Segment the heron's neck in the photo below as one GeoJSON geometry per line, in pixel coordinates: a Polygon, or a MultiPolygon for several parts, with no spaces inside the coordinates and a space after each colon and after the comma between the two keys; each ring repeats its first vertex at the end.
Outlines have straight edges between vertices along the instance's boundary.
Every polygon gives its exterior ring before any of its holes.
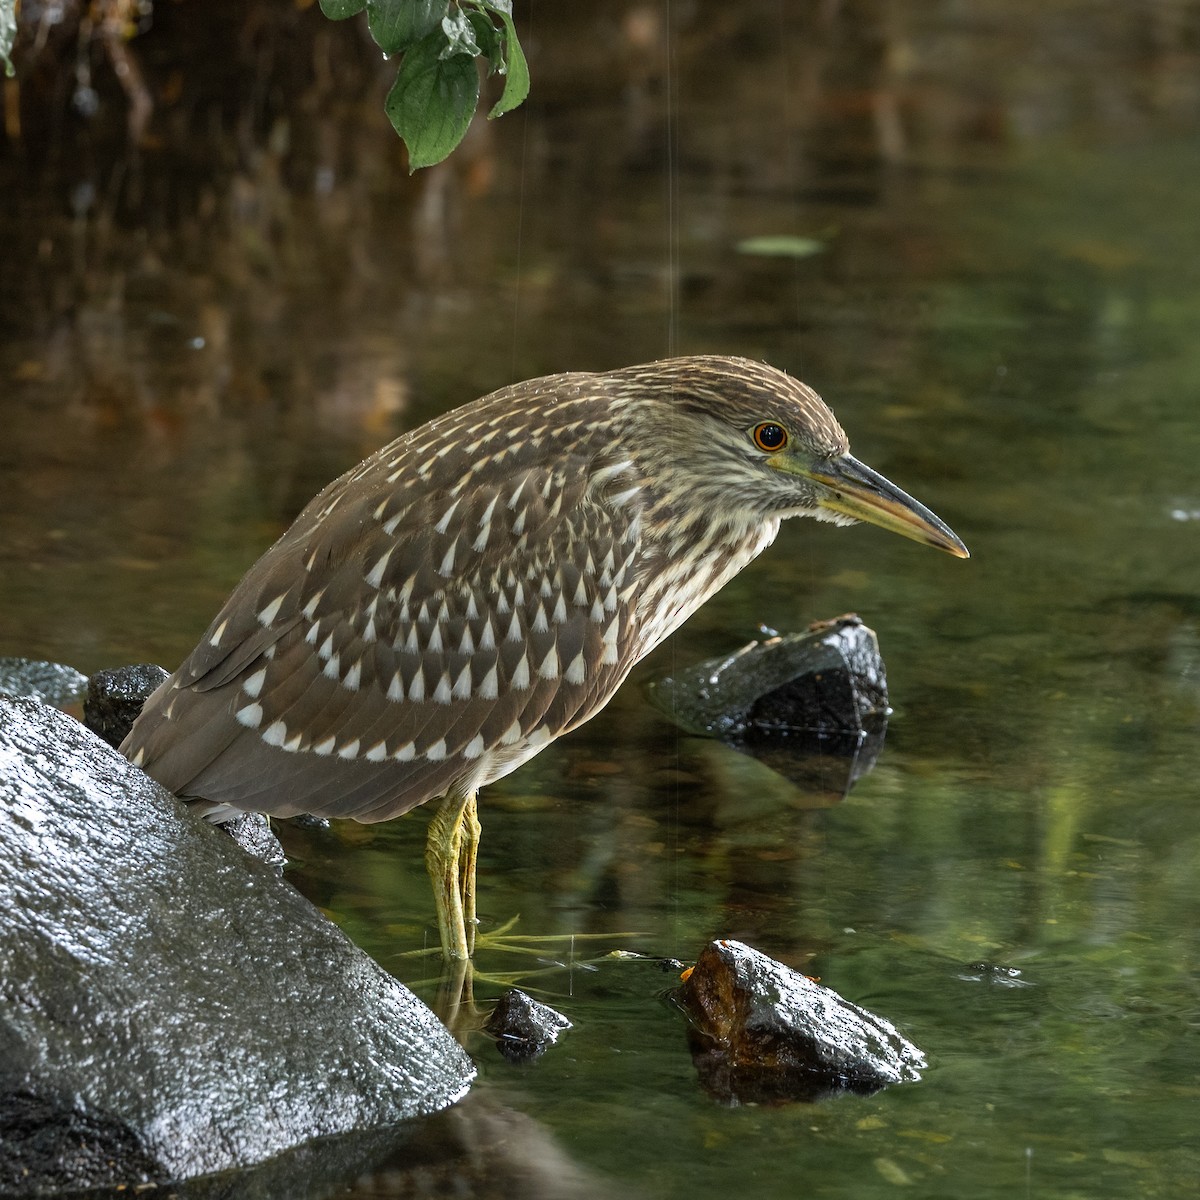
{"type": "Polygon", "coordinates": [[[779,530],[779,519],[727,520],[706,524],[698,517],[660,540],[644,544],[643,569],[639,574],[641,586],[635,602],[642,633],[640,657],[648,653],[693,614],[697,609],[773,542],[779,530]]]}

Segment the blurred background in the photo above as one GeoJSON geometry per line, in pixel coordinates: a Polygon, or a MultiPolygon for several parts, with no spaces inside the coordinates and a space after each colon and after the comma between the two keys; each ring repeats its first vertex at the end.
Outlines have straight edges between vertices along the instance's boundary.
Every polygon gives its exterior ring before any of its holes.
{"type": "MultiPolygon", "coordinates": [[[[834,406],[859,456],[940,513],[974,552],[965,564],[869,528],[797,525],[647,661],[605,713],[484,794],[480,905],[485,928],[520,914],[519,932],[604,935],[556,948],[531,985],[577,1025],[535,1070],[515,1071],[475,1037],[482,1078],[466,1108],[430,1124],[421,1168],[490,1195],[462,1164],[483,1145],[510,1145],[513,1185],[526,1195],[811,1196],[1184,1196],[1200,1176],[1195,1127],[1200,1095],[1200,567],[1200,3],[1184,0],[613,0],[591,5],[515,0],[533,91],[523,107],[493,123],[478,119],[448,162],[412,176],[381,107],[396,67],[383,61],[358,20],[331,24],[306,0],[24,0],[0,149],[0,652],[96,668],[183,659],[238,578],[320,487],[376,447],[435,414],[516,379],[700,351],[761,357],[806,379],[834,406]],[[582,961],[615,945],[689,961],[712,936],[741,937],[896,1022],[931,1060],[923,1083],[815,1106],[727,1107],[700,1090],[681,1020],[661,996],[676,978],[649,961],[582,961]],[[842,800],[836,760],[823,789],[801,788],[731,749],[679,734],[648,705],[640,685],[659,673],[848,610],[877,630],[896,708],[878,765],[842,800]]],[[[402,956],[432,936],[421,813],[386,826],[284,831],[295,883],[395,974],[431,997],[437,981],[427,961],[402,956]]],[[[341,1195],[414,1194],[409,1153],[341,1195]]],[[[486,975],[525,965],[481,960],[486,975]]]]}

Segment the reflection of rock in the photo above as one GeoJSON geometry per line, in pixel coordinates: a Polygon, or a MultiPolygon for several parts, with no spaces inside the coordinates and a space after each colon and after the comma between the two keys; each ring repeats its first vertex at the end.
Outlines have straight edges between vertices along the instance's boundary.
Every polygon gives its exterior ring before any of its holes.
{"type": "Polygon", "coordinates": [[[650,685],[650,696],[658,708],[688,732],[712,735],[760,760],[784,776],[804,786],[844,792],[873,767],[883,743],[889,709],[885,672],[874,632],[853,615],[815,624],[808,632],[754,642],[726,658],[706,660],[650,685]],[[835,765],[833,755],[846,761],[835,765]]]}
{"type": "Polygon", "coordinates": [[[723,939],[707,946],[675,997],[690,1019],[692,1052],[704,1087],[723,1101],[737,1102],[781,1100],[818,1100],[848,1091],[869,1094],[891,1083],[916,1080],[925,1063],[923,1054],[888,1022],[841,998],[838,994],[741,943],[723,939]]]}
{"type": "Polygon", "coordinates": [[[529,1061],[543,1054],[571,1024],[567,1018],[553,1009],[533,999],[519,989],[510,989],[501,997],[486,1023],[485,1028],[496,1040],[498,1049],[503,1056],[513,1062],[529,1061]]]}
{"type": "Polygon", "coordinates": [[[378,1167],[354,1184],[352,1195],[360,1200],[371,1198],[430,1196],[458,1197],[462,1200],[493,1200],[497,1197],[518,1197],[522,1200],[613,1200],[617,1191],[576,1163],[542,1125],[527,1115],[500,1107],[477,1090],[456,1107],[420,1123],[397,1151],[393,1162],[378,1167]]]}
{"type": "Polygon", "coordinates": [[[83,695],[88,683],[87,677],[73,668],[65,665],[22,658],[2,657],[0,661],[0,693],[15,696],[31,696],[58,707],[69,705],[83,695]]]}
{"type": "Polygon", "coordinates": [[[168,677],[168,672],[161,667],[151,664],[139,664],[95,673],[88,681],[86,701],[84,707],[84,720],[89,728],[112,747],[118,748],[135,721],[150,694],[168,677]]]}
{"type": "MultiPolygon", "coordinates": [[[[0,1189],[171,1180],[254,1164],[313,1138],[376,1129],[450,1105],[465,1093],[474,1074],[470,1062],[430,1012],[272,871],[244,855],[232,841],[189,815],[164,791],[72,719],[31,699],[0,698],[0,1084],[0,1189]]],[[[274,1195],[304,1190],[281,1184],[274,1195]]]]}

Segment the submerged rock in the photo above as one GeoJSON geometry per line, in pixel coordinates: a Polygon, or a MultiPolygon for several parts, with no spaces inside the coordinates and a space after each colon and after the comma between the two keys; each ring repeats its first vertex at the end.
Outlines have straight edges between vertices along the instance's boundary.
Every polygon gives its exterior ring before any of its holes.
{"type": "Polygon", "coordinates": [[[833,991],[742,943],[723,939],[707,946],[675,995],[691,1022],[689,1038],[703,1087],[727,1103],[822,1099],[845,1092],[871,1094],[892,1083],[918,1080],[926,1062],[921,1051],[885,1020],[849,1002],[833,991]]]}
{"type": "Polygon", "coordinates": [[[154,664],[138,664],[97,672],[88,681],[84,712],[84,724],[112,747],[117,748],[125,738],[149,696],[169,676],[166,670],[154,664]]]}
{"type": "Polygon", "coordinates": [[[76,702],[86,691],[88,680],[82,673],[67,665],[15,657],[0,657],[0,694],[34,697],[48,704],[62,707],[76,702]]]}
{"type": "Polygon", "coordinates": [[[571,1022],[555,1010],[533,999],[518,989],[511,989],[503,994],[485,1024],[485,1030],[495,1037],[498,1050],[506,1058],[513,1062],[529,1061],[539,1056],[555,1043],[562,1031],[571,1028],[571,1022]]]}
{"type": "Polygon", "coordinates": [[[753,756],[799,785],[842,794],[873,767],[883,744],[889,709],[885,669],[874,632],[852,613],[829,621],[815,623],[808,631],[750,643],[733,654],[695,664],[649,685],[650,700],[672,721],[688,732],[717,737],[730,747],[753,756]]]}
{"type": "Polygon", "coordinates": [[[475,1072],[469,1060],[427,1007],[378,966],[271,869],[247,857],[232,840],[189,814],[165,791],[68,716],[28,699],[0,698],[0,983],[0,1194],[32,1195],[60,1188],[176,1181],[262,1162],[310,1139],[380,1129],[451,1104],[466,1093],[475,1072]]]}

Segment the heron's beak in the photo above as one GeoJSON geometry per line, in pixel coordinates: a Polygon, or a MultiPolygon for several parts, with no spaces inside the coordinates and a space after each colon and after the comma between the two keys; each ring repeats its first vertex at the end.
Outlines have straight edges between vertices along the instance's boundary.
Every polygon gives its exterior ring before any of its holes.
{"type": "Polygon", "coordinates": [[[827,490],[817,501],[822,508],[870,523],[961,558],[969,558],[969,551],[959,537],[935,514],[874,470],[847,454],[806,469],[804,474],[827,490]]]}

